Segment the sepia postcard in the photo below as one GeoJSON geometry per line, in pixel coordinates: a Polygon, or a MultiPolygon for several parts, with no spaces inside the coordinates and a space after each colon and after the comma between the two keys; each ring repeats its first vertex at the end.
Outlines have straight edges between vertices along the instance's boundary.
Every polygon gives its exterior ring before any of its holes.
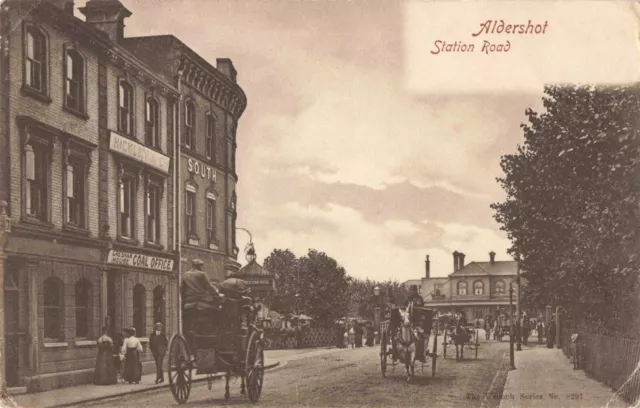
{"type": "Polygon", "coordinates": [[[640,407],[640,0],[0,0],[0,407],[328,407],[617,408],[640,407]]]}

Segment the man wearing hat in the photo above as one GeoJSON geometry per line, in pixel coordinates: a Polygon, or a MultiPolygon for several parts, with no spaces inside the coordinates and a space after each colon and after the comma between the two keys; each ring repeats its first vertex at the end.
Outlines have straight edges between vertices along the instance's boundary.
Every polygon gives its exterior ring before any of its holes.
{"type": "Polygon", "coordinates": [[[149,336],[150,346],[151,351],[155,361],[157,374],[156,375],[156,384],[164,382],[163,367],[163,362],[166,352],[168,343],[166,336],[163,331],[163,325],[160,321],[155,324],[155,329],[153,333],[149,336]]]}
{"type": "MultiPolygon", "coordinates": [[[[193,318],[207,316],[211,317],[212,312],[220,310],[220,306],[222,302],[220,292],[212,285],[203,269],[204,263],[198,259],[192,260],[192,269],[188,271],[182,276],[181,289],[183,306],[185,313],[185,321],[187,328],[187,339],[193,351],[195,348],[195,337],[196,325],[200,326],[203,324],[213,325],[213,322],[193,318]]],[[[203,329],[201,326],[197,328],[203,329]]]]}

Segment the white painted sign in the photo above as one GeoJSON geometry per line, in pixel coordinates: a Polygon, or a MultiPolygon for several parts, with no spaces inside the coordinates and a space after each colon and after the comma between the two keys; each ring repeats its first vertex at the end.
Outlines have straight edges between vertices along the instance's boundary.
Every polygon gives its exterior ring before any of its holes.
{"type": "Polygon", "coordinates": [[[199,162],[196,160],[189,158],[188,161],[188,170],[190,173],[194,173],[199,175],[204,178],[209,180],[216,181],[216,169],[212,167],[199,162]]]}
{"type": "Polygon", "coordinates": [[[136,267],[168,272],[173,271],[173,265],[174,261],[172,259],[150,256],[142,254],[116,250],[110,250],[107,259],[107,263],[111,264],[136,267]]]}
{"type": "Polygon", "coordinates": [[[134,159],[142,163],[152,167],[165,173],[169,173],[170,158],[133,140],[122,136],[114,132],[110,132],[110,150],[134,159]]]}

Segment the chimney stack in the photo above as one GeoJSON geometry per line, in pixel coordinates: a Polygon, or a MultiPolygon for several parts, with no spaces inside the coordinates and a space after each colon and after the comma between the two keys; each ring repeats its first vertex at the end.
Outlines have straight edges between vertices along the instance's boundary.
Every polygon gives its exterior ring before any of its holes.
{"type": "Polygon", "coordinates": [[[429,255],[426,255],[425,265],[426,271],[426,278],[429,279],[430,277],[430,262],[429,255]]]}
{"type": "Polygon", "coordinates": [[[48,0],[49,2],[66,11],[68,14],[73,15],[74,11],[74,1],[72,0],[48,0]]]}
{"type": "Polygon", "coordinates": [[[459,253],[458,251],[454,251],[453,253],[453,257],[454,271],[455,273],[458,269],[459,263],[458,257],[459,259],[459,253]]]}
{"type": "Polygon", "coordinates": [[[110,40],[117,43],[121,41],[124,37],[124,20],[132,14],[129,10],[125,8],[119,0],[89,0],[84,7],[78,10],[86,16],[86,22],[95,28],[102,31],[107,34],[110,40]]]}
{"type": "Polygon", "coordinates": [[[489,253],[490,259],[490,263],[493,264],[495,263],[495,257],[496,253],[492,251],[489,253]]]}
{"type": "Polygon", "coordinates": [[[463,253],[459,253],[458,258],[459,261],[458,270],[462,269],[464,266],[465,254],[463,253]]]}
{"type": "Polygon", "coordinates": [[[217,58],[216,63],[216,69],[226,76],[234,83],[236,83],[237,72],[233,65],[231,59],[227,58],[217,58]]]}

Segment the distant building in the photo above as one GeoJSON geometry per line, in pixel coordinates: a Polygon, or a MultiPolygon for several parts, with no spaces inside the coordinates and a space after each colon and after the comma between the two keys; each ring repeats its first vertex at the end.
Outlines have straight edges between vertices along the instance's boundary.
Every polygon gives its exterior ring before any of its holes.
{"type": "MultiPolygon", "coordinates": [[[[459,312],[464,314],[469,322],[476,319],[481,319],[488,315],[497,316],[504,312],[508,312],[509,304],[509,287],[513,283],[514,292],[513,301],[515,306],[516,298],[516,289],[517,263],[513,261],[495,261],[495,252],[489,252],[489,262],[474,262],[464,265],[465,254],[455,251],[453,255],[454,264],[453,271],[448,277],[431,278],[430,273],[430,263],[428,255],[425,264],[425,277],[420,280],[421,294],[424,298],[426,306],[437,310],[442,313],[453,312],[459,312]]],[[[407,282],[404,284],[415,284],[413,280],[407,282]]]]}

